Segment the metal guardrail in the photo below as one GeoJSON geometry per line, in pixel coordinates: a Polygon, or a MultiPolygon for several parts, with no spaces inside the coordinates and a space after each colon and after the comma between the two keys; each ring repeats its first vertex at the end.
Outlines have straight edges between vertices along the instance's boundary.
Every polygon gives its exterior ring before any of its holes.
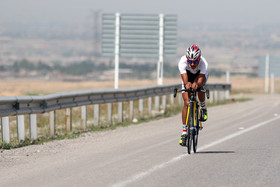
{"type": "MultiPolygon", "coordinates": [[[[0,115],[2,123],[2,141],[10,143],[9,128],[9,116],[17,116],[18,136],[18,140],[24,140],[25,134],[21,129],[24,129],[24,117],[21,115],[30,114],[30,136],[33,140],[37,138],[37,125],[36,114],[41,113],[50,112],[50,134],[55,135],[55,119],[53,111],[61,109],[66,109],[80,106],[95,105],[94,110],[99,110],[99,104],[104,103],[110,103],[119,102],[119,111],[122,110],[122,102],[126,101],[141,100],[150,97],[167,95],[173,93],[174,88],[181,88],[181,84],[166,84],[166,85],[142,87],[139,88],[123,89],[91,90],[61,93],[52,94],[43,96],[24,96],[4,97],[0,97],[0,115]]],[[[230,84],[212,83],[206,85],[210,90],[210,98],[212,98],[211,102],[227,99],[231,86],[230,84]]],[[[82,113],[82,118],[86,118],[86,109],[83,107],[82,113]]],[[[95,116],[95,122],[99,120],[99,116],[95,116]]],[[[122,118],[121,111],[119,113],[120,118],[122,118]]]]}

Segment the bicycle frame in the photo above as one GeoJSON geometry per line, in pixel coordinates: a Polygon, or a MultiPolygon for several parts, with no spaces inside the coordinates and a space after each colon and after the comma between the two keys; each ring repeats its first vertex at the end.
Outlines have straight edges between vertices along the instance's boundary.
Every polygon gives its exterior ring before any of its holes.
{"type": "Polygon", "coordinates": [[[188,104],[188,108],[187,112],[186,123],[188,130],[187,140],[188,154],[192,153],[191,152],[192,140],[193,142],[193,150],[196,154],[198,138],[199,128],[202,128],[202,124],[200,120],[199,122],[200,116],[200,111],[199,109],[200,107],[197,100],[197,91],[206,92],[207,98],[208,100],[209,98],[209,90],[200,90],[202,89],[194,90],[190,89],[190,90],[185,89],[179,90],[178,91],[175,87],[174,92],[174,97],[176,97],[177,93],[180,92],[185,91],[190,93],[190,96],[188,104]]]}
{"type": "Polygon", "coordinates": [[[196,91],[190,91],[190,96],[188,106],[187,116],[186,120],[186,124],[188,129],[187,144],[188,150],[188,154],[192,153],[191,152],[191,147],[193,144],[193,151],[196,152],[198,138],[199,128],[198,122],[199,116],[198,112],[199,107],[196,96],[196,91]]]}
{"type": "MultiPolygon", "coordinates": [[[[190,108],[192,108],[193,108],[192,113],[193,115],[192,116],[194,121],[193,122],[192,126],[196,126],[198,121],[197,120],[199,119],[200,115],[200,107],[197,100],[196,93],[197,92],[190,92],[190,97],[189,101],[190,100],[188,104],[189,106],[187,112],[186,124],[187,126],[189,121],[188,121],[190,114],[190,108]],[[198,113],[198,119],[196,119],[196,110],[198,113]],[[192,107],[191,106],[192,104],[192,107]]],[[[200,120],[199,122],[199,126],[202,127],[202,124],[200,120]]]]}

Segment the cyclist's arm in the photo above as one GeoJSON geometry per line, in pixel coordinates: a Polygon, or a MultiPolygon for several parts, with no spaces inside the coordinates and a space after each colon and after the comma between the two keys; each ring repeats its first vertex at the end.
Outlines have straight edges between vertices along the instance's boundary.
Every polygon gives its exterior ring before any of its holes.
{"type": "MultiPolygon", "coordinates": [[[[183,73],[185,74],[181,74],[181,77],[186,89],[189,89],[190,85],[186,85],[188,84],[188,78],[187,73],[183,73]]],[[[190,83],[189,82],[189,84],[190,84],[190,83]]]]}
{"type": "Polygon", "coordinates": [[[188,78],[187,73],[183,73],[185,74],[181,74],[182,82],[183,80],[184,85],[188,82],[188,78]]]}
{"type": "Polygon", "coordinates": [[[188,77],[186,71],[187,64],[186,63],[186,56],[182,56],[178,64],[178,68],[181,75],[182,80],[185,87],[185,88],[189,89],[191,87],[191,83],[188,82],[188,77]],[[188,87],[187,85],[188,83],[188,87]]]}
{"type": "Polygon", "coordinates": [[[200,88],[204,86],[206,82],[206,79],[205,74],[199,74],[199,75],[196,79],[195,81],[197,84],[199,88],[200,88]]]}
{"type": "Polygon", "coordinates": [[[201,57],[201,68],[200,73],[197,79],[197,81],[196,81],[199,88],[203,87],[206,83],[207,79],[206,81],[206,77],[208,66],[208,64],[205,58],[203,57],[201,57]]]}

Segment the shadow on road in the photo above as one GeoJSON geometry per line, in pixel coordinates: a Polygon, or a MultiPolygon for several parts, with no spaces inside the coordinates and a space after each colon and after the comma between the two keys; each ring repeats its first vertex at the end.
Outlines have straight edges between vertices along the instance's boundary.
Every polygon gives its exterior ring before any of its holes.
{"type": "Polygon", "coordinates": [[[233,151],[202,151],[200,152],[196,152],[196,154],[219,154],[232,153],[236,153],[233,151]]]}

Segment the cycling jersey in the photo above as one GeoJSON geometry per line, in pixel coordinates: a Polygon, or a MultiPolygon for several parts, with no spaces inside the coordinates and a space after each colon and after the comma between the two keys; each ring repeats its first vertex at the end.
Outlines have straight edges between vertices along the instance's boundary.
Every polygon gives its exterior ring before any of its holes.
{"type": "Polygon", "coordinates": [[[205,58],[201,56],[200,61],[196,68],[194,69],[192,69],[190,65],[187,61],[187,57],[185,55],[183,56],[182,56],[178,64],[178,67],[181,75],[182,74],[187,73],[187,71],[191,73],[191,74],[195,74],[199,72],[200,70],[200,74],[205,74],[206,80],[208,77],[208,64],[205,58]]]}

